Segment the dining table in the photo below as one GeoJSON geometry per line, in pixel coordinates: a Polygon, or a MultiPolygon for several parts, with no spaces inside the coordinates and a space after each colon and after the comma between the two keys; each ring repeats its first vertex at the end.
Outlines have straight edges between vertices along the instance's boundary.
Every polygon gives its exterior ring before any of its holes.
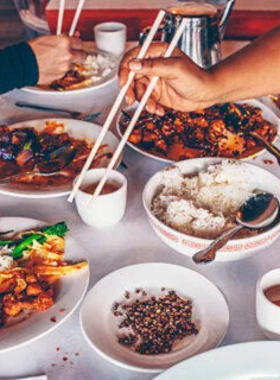
{"type": "MultiPolygon", "coordinates": [[[[70,229],[70,233],[79,245],[84,257],[89,260],[90,268],[89,290],[103,277],[119,268],[139,263],[160,262],[176,264],[193,270],[200,273],[214,283],[223,293],[228,303],[230,314],[230,322],[228,331],[221,345],[225,345],[262,340],[266,339],[257,324],[255,312],[255,303],[256,283],[263,274],[271,269],[280,267],[280,239],[268,248],[258,251],[239,261],[219,262],[203,266],[197,266],[187,257],[166,246],[156,235],[150,225],[142,203],[142,191],[149,178],[166,164],[140,154],[129,147],[125,147],[123,159],[127,167],[119,168],[128,179],[128,201],[125,216],[117,225],[103,229],[94,229],[84,224],[78,215],[75,204],[67,202],[67,197],[40,199],[28,199],[0,194],[0,216],[27,217],[53,223],[60,221],[66,221],[70,229]]],[[[46,374],[49,380],[111,380],[115,379],[130,380],[147,380],[155,378],[156,374],[142,373],[121,368],[105,360],[89,346],[82,333],[79,321],[79,307],[64,323],[43,337],[23,347],[14,349],[0,355],[0,378],[9,379],[34,375],[46,374]]],[[[30,100],[31,94],[27,94],[18,89],[0,97],[0,124],[7,124],[39,118],[61,117],[61,114],[19,108],[15,107],[15,102],[21,100],[30,100]]],[[[94,122],[102,125],[118,91],[117,79],[105,88],[94,108],[103,112],[94,122]]],[[[275,159],[266,152],[250,162],[259,165],[280,177],[280,168],[275,159]]],[[[223,46],[224,57],[244,46],[247,42],[225,41],[223,46]]],[[[94,99],[85,95],[82,111],[91,109],[94,99]]],[[[76,104],[71,104],[71,96],[68,97],[68,104],[75,111],[76,104]]],[[[105,327],[100,319],[100,330],[105,327]]],[[[114,124],[111,130],[116,133],[114,124]]],[[[96,310],[92,310],[93,316],[96,310]]]]}

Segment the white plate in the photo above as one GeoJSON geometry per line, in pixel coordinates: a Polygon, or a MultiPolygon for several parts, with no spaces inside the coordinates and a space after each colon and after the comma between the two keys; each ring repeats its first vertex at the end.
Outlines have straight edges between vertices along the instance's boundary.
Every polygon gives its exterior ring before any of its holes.
{"type": "MultiPolygon", "coordinates": [[[[46,121],[55,121],[58,123],[63,123],[65,126],[64,132],[68,133],[72,137],[76,139],[82,139],[86,138],[90,141],[95,141],[101,131],[101,127],[95,124],[88,122],[69,119],[53,118],[45,119],[21,122],[8,127],[12,129],[31,127],[40,133],[46,126],[46,121]]],[[[61,186],[50,189],[45,191],[44,188],[32,188],[32,186],[21,189],[17,189],[12,183],[0,185],[0,193],[12,196],[26,198],[48,198],[64,196],[70,194],[72,187],[72,183],[61,186]]],[[[110,130],[106,135],[103,141],[103,144],[108,144],[110,152],[114,152],[118,144],[118,140],[110,130]]],[[[104,160],[102,165],[104,167],[108,164],[108,160],[104,160]]]]}
{"type": "MultiPolygon", "coordinates": [[[[30,343],[46,335],[63,323],[76,309],[84,296],[88,286],[89,278],[89,268],[85,268],[79,272],[62,277],[57,284],[55,290],[55,303],[48,311],[33,313],[30,317],[25,320],[17,320],[10,319],[9,326],[0,329],[0,353],[21,347],[30,343]],[[56,319],[56,323],[50,321],[54,316],[56,319]],[[65,309],[64,313],[60,313],[61,309],[65,309]]],[[[32,219],[24,218],[4,217],[0,219],[0,231],[4,231],[12,229],[18,232],[31,229],[37,229],[46,225],[46,223],[32,219]]],[[[65,260],[81,261],[86,259],[81,249],[69,235],[64,242],[66,242],[65,253],[65,260]]]]}
{"type": "Polygon", "coordinates": [[[80,319],[82,330],[89,344],[103,357],[113,363],[127,369],[150,373],[159,372],[187,358],[215,347],[221,343],[227,331],[229,322],[229,310],[224,297],[214,284],[201,275],[189,269],[179,266],[161,263],[146,263],[122,268],[106,276],[95,285],[84,300],[81,310],[80,319]],[[163,287],[177,291],[179,295],[192,299],[194,304],[194,317],[201,326],[197,336],[184,339],[178,348],[168,354],[146,356],[136,353],[131,350],[120,345],[117,340],[118,325],[121,321],[112,315],[112,308],[115,301],[122,300],[126,290],[133,292],[137,288],[142,288],[155,295],[163,287]]]}
{"type": "Polygon", "coordinates": [[[175,366],[156,378],[158,380],[280,380],[280,363],[279,358],[280,342],[273,342],[262,341],[257,342],[237,344],[217,349],[197,356],[175,366]]]}
{"type": "Polygon", "coordinates": [[[117,76],[118,60],[111,54],[104,52],[99,51],[95,52],[105,57],[109,57],[113,63],[114,67],[110,73],[96,82],[89,86],[82,88],[72,90],[64,91],[59,91],[44,89],[35,86],[33,87],[26,87],[22,89],[22,91],[36,95],[44,95],[56,96],[60,99],[64,97],[68,97],[75,94],[81,94],[88,93],[90,96],[89,92],[93,93],[97,91],[109,83],[115,80],[117,76]]]}
{"type": "MultiPolygon", "coordinates": [[[[260,108],[263,112],[262,113],[263,118],[269,121],[276,128],[279,134],[280,125],[280,121],[275,114],[273,109],[260,101],[255,99],[250,99],[252,100],[238,101],[234,103],[241,104],[248,104],[254,107],[260,108]]],[[[126,142],[130,147],[143,155],[161,162],[168,163],[174,163],[175,161],[166,158],[160,157],[143,149],[138,147],[130,142],[126,142]]],[[[116,127],[119,135],[121,138],[123,134],[122,134],[120,126],[120,122],[123,118],[123,115],[121,113],[118,117],[116,127]]],[[[127,112],[135,111],[136,105],[131,106],[123,110],[127,112]]],[[[265,152],[265,148],[257,153],[247,158],[255,157],[265,152]]]]}

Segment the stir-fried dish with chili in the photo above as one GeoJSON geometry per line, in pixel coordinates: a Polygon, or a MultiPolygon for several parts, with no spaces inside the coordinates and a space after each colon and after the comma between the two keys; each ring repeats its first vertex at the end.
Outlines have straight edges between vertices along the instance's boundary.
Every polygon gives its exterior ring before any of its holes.
{"type": "MultiPolygon", "coordinates": [[[[23,175],[11,180],[14,185],[29,186],[47,189],[49,187],[63,185],[72,183],[73,179],[80,173],[94,143],[85,139],[75,139],[65,132],[65,126],[54,121],[46,122],[46,128],[39,133],[33,128],[21,128],[11,129],[7,126],[0,126],[0,180],[7,177],[17,174],[22,173],[23,175]],[[56,173],[48,176],[41,176],[40,173],[56,173]]],[[[112,156],[108,145],[102,145],[99,149],[95,159],[92,163],[91,167],[99,167],[112,156]]]]}
{"type": "MultiPolygon", "coordinates": [[[[262,110],[247,104],[242,104],[226,103],[221,105],[216,105],[209,108],[192,112],[182,112],[168,109],[164,116],[153,115],[146,112],[142,113],[132,133],[129,138],[129,142],[141,149],[157,156],[177,161],[189,158],[206,157],[243,158],[253,155],[264,148],[249,133],[253,131],[256,132],[268,141],[271,142],[276,138],[277,132],[276,128],[269,122],[262,117],[262,110]]],[[[124,132],[130,120],[130,115],[123,111],[123,118],[121,122],[121,132],[124,132]]]]}
{"type": "Polygon", "coordinates": [[[11,318],[16,317],[32,312],[44,311],[52,307],[55,302],[55,282],[62,276],[77,272],[89,266],[86,261],[75,263],[67,263],[64,259],[65,242],[64,237],[69,230],[65,222],[60,223],[37,230],[24,231],[13,235],[13,231],[8,231],[1,233],[0,248],[0,327],[3,327],[11,318]]]}

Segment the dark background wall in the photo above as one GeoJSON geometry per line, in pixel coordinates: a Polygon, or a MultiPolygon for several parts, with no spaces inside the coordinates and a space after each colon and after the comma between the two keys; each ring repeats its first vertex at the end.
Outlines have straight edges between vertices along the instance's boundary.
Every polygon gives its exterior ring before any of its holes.
{"type": "Polygon", "coordinates": [[[24,39],[25,36],[24,32],[24,28],[21,21],[18,16],[18,14],[14,6],[13,0],[0,0],[0,48],[19,41],[20,40],[24,39]]]}

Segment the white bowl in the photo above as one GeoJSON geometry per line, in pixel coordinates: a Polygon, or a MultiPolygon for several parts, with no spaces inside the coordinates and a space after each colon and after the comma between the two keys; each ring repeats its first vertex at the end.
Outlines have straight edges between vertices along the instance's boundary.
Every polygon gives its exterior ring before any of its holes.
{"type": "MultiPolygon", "coordinates": [[[[147,183],[143,192],[143,203],[150,222],[154,230],[163,242],[175,250],[187,256],[192,257],[194,253],[206,248],[210,245],[211,240],[200,238],[182,233],[162,223],[151,211],[151,204],[154,197],[158,192],[162,185],[161,180],[161,171],[155,174],[147,183]]],[[[246,238],[230,240],[228,244],[217,253],[216,261],[224,261],[237,260],[245,257],[249,254],[265,248],[272,244],[280,236],[280,223],[267,231],[259,235],[246,238]]],[[[257,188],[264,191],[271,192],[280,199],[280,180],[270,172],[256,165],[244,161],[244,165],[250,166],[254,176],[257,188]]],[[[209,165],[218,164],[222,163],[223,158],[200,158],[196,159],[187,160],[174,164],[179,167],[182,173],[186,175],[192,175],[207,169],[209,165]]]]}
{"type": "MultiPolygon", "coordinates": [[[[277,130],[277,134],[274,140],[274,142],[277,140],[280,129],[280,121],[276,114],[277,110],[269,104],[265,104],[261,101],[254,99],[250,99],[252,100],[238,101],[234,103],[241,104],[247,104],[254,107],[262,109],[262,117],[266,120],[270,122],[277,130]]],[[[143,155],[161,162],[166,163],[172,163],[176,161],[170,159],[159,156],[144,149],[135,145],[128,141],[126,144],[136,151],[143,155]]],[[[122,137],[123,135],[121,131],[121,122],[124,118],[121,112],[118,117],[116,126],[119,136],[122,137]]],[[[127,113],[134,112],[136,109],[137,105],[133,105],[124,109],[127,113]]],[[[267,151],[265,149],[261,149],[260,151],[249,156],[248,158],[254,158],[267,151]]],[[[280,117],[280,110],[278,113],[280,117]]]]}
{"type": "Polygon", "coordinates": [[[257,284],[256,291],[256,313],[257,321],[260,327],[264,334],[268,339],[275,340],[280,340],[280,307],[274,304],[268,300],[264,293],[264,290],[272,286],[280,284],[280,268],[268,272],[263,276],[259,280],[257,284]]]}
{"type": "Polygon", "coordinates": [[[81,308],[80,321],[83,333],[91,347],[103,357],[112,363],[127,369],[150,373],[159,372],[181,361],[197,354],[211,349],[219,345],[223,339],[227,331],[229,323],[229,312],[227,303],[221,291],[211,282],[203,276],[187,268],[180,266],[162,263],[145,263],[122,268],[104,277],[93,287],[86,297],[81,308]],[[121,320],[115,317],[112,312],[114,303],[123,300],[125,291],[129,291],[133,300],[135,289],[140,288],[147,291],[149,295],[160,296],[162,286],[169,290],[175,290],[180,296],[192,299],[193,303],[193,317],[200,325],[199,334],[183,339],[169,354],[151,355],[141,355],[126,347],[120,345],[117,340],[118,326],[121,320]]]}

